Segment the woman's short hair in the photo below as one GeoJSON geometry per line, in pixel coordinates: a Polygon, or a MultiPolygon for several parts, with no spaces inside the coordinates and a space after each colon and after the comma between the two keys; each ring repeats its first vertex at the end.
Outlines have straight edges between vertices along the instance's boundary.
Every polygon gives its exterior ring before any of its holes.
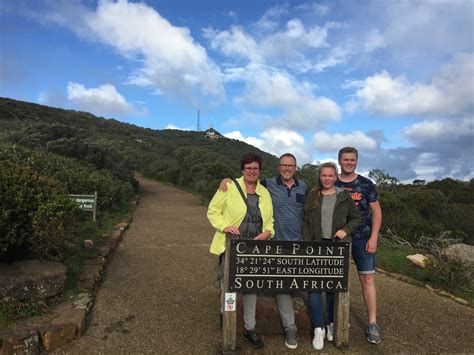
{"type": "Polygon", "coordinates": [[[252,153],[248,153],[244,155],[243,155],[241,159],[241,170],[244,170],[244,166],[247,164],[249,164],[256,161],[259,165],[259,169],[261,169],[262,165],[262,159],[259,155],[252,153]]]}

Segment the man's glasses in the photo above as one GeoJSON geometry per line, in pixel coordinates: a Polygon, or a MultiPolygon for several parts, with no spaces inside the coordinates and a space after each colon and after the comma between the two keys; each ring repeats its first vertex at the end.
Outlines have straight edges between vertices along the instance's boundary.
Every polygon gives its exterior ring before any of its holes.
{"type": "Polygon", "coordinates": [[[288,169],[292,169],[296,167],[296,165],[288,164],[279,164],[280,167],[288,169]]]}
{"type": "Polygon", "coordinates": [[[244,170],[249,171],[258,171],[261,169],[257,167],[244,167],[244,170]]]}

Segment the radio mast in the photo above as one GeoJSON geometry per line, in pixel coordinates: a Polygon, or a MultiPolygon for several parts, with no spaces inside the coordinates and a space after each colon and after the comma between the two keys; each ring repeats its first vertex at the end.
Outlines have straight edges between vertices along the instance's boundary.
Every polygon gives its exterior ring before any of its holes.
{"type": "Polygon", "coordinates": [[[198,132],[201,131],[200,118],[200,112],[198,108],[197,117],[197,129],[196,129],[198,132]]]}

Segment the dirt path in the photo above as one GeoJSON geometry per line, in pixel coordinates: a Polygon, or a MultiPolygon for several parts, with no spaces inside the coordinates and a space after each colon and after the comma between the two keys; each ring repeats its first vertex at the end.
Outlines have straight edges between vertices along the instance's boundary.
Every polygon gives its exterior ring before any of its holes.
{"type": "MultiPolygon", "coordinates": [[[[206,208],[200,205],[197,197],[177,189],[141,178],[141,199],[130,228],[126,233],[110,264],[103,284],[99,290],[91,324],[87,332],[82,338],[57,352],[66,354],[135,354],[139,353],[160,354],[218,354],[221,335],[218,321],[219,303],[219,294],[214,282],[214,275],[216,259],[208,251],[213,231],[206,218],[206,208]]],[[[379,298],[379,321],[382,331],[383,342],[377,346],[367,343],[362,333],[365,323],[365,311],[358,283],[352,278],[350,333],[350,352],[362,353],[439,352],[474,352],[474,310],[421,288],[378,274],[377,283],[379,298]]],[[[283,353],[287,352],[281,335],[264,335],[265,348],[257,353],[283,353]]],[[[310,337],[302,334],[299,338],[300,348],[287,353],[302,354],[312,351],[310,337]]],[[[251,349],[241,340],[241,330],[237,329],[237,339],[238,353],[252,353],[251,349]]],[[[329,343],[324,348],[325,353],[341,353],[329,343]]]]}

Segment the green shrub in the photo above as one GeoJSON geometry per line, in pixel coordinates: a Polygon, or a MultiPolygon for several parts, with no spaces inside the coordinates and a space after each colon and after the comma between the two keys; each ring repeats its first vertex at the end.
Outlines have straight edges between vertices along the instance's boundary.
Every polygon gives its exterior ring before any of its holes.
{"type": "Polygon", "coordinates": [[[76,217],[82,213],[73,201],[66,196],[62,195],[56,195],[38,206],[37,210],[33,216],[32,222],[33,228],[33,237],[31,241],[31,253],[33,257],[41,259],[49,259],[63,261],[63,256],[67,254],[69,250],[76,246],[74,242],[74,231],[72,227],[80,220],[76,217]]]}
{"type": "Polygon", "coordinates": [[[97,190],[98,194],[97,208],[99,212],[103,211],[112,210],[119,208],[131,198],[134,193],[132,185],[128,182],[123,182],[116,179],[109,170],[98,170],[86,163],[69,158],[64,157],[48,152],[39,150],[34,152],[28,149],[17,146],[4,146],[0,151],[0,161],[5,160],[12,161],[21,166],[27,166],[42,176],[48,176],[60,182],[67,194],[90,194],[97,190]]]}
{"type": "Polygon", "coordinates": [[[72,217],[77,208],[71,201],[64,197],[65,191],[57,181],[40,175],[31,168],[22,166],[17,163],[8,161],[0,161],[0,259],[11,260],[21,258],[31,253],[34,247],[40,244],[47,234],[51,235],[51,242],[35,254],[43,258],[52,259],[56,253],[51,250],[53,243],[57,249],[64,244],[73,227],[72,217]]]}

